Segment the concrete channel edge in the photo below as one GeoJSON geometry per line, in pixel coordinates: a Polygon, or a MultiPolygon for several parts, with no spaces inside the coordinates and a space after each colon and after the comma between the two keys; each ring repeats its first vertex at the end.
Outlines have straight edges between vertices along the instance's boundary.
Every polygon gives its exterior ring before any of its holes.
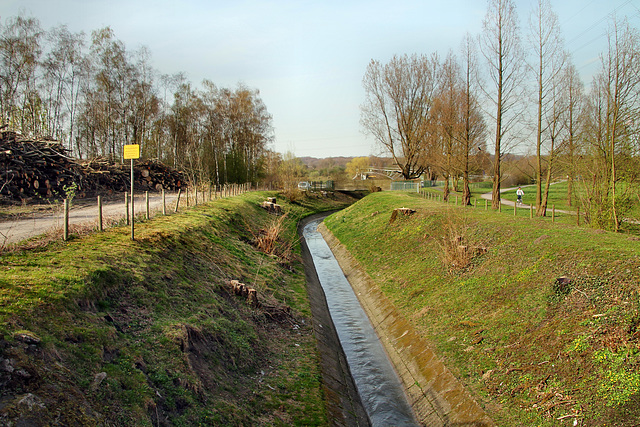
{"type": "Polygon", "coordinates": [[[325,239],[366,312],[403,384],[410,403],[419,422],[426,426],[495,426],[495,424],[463,386],[436,356],[425,339],[420,336],[412,325],[402,316],[374,282],[359,265],[357,261],[327,228],[322,222],[318,228],[325,239]]]}

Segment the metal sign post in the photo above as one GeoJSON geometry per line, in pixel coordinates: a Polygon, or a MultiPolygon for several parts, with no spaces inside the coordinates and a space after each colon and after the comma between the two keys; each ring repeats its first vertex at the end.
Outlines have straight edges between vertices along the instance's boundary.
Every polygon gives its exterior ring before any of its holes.
{"type": "Polygon", "coordinates": [[[124,145],[123,156],[125,160],[130,158],[131,162],[131,221],[131,240],[135,240],[134,235],[134,220],[135,216],[134,203],[134,175],[133,160],[140,157],[140,148],[138,144],[133,144],[129,145],[124,145]]]}

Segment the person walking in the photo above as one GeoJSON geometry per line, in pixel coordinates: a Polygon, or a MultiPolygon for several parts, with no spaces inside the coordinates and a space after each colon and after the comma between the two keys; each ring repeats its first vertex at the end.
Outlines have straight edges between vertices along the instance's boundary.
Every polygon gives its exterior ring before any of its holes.
{"type": "Polygon", "coordinates": [[[524,192],[521,187],[518,187],[517,192],[516,190],[517,200],[516,204],[523,204],[522,198],[524,194],[524,192]]]}

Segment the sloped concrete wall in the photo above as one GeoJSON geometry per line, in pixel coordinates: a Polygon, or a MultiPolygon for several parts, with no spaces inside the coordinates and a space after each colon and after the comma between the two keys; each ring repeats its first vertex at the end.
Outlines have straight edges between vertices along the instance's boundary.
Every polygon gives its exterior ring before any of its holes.
{"type": "Polygon", "coordinates": [[[319,229],[330,247],[374,327],[403,383],[410,402],[418,420],[425,426],[494,426],[494,423],[460,383],[438,359],[427,343],[408,322],[404,319],[378,287],[364,271],[346,249],[332,234],[324,224],[320,224],[319,229]]]}

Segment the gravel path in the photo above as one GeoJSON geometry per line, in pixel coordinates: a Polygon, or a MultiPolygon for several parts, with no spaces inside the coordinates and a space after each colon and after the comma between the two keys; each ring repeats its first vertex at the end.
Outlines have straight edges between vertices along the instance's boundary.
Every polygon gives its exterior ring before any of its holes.
{"type": "MultiPolygon", "coordinates": [[[[63,225],[63,213],[62,208],[58,207],[49,214],[37,213],[27,217],[23,217],[19,219],[0,222],[0,247],[19,242],[48,232],[54,229],[61,229],[63,225]]],[[[97,203],[94,198],[91,202],[86,200],[78,201],[78,207],[72,207],[69,216],[69,225],[96,225],[98,216],[97,203]],[[87,206],[89,202],[91,206],[87,206]]],[[[125,216],[124,196],[121,201],[103,201],[103,222],[107,219],[119,219],[125,216]]],[[[151,214],[162,211],[162,196],[158,194],[150,194],[149,201],[151,214]]],[[[135,195],[134,206],[136,215],[146,213],[145,194],[135,195]]],[[[167,211],[173,211],[175,204],[177,193],[165,194],[167,211]]]]}

